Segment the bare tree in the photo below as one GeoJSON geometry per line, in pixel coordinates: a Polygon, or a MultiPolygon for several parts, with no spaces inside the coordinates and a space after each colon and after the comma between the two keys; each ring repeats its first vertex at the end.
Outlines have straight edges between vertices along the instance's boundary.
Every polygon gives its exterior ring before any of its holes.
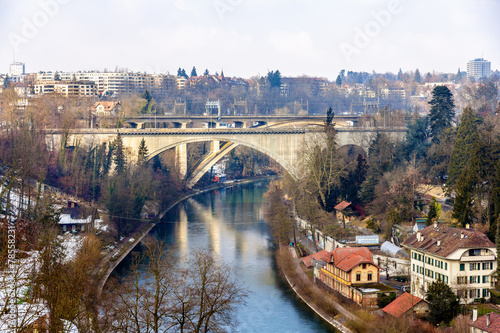
{"type": "Polygon", "coordinates": [[[146,248],[144,255],[138,255],[134,257],[129,276],[123,284],[116,289],[113,314],[114,322],[113,331],[142,333],[157,332],[217,332],[235,325],[236,321],[233,315],[236,307],[243,303],[247,293],[243,287],[234,279],[234,271],[206,250],[194,250],[187,267],[181,268],[174,266],[175,260],[162,242],[150,239],[145,242],[146,248]]]}

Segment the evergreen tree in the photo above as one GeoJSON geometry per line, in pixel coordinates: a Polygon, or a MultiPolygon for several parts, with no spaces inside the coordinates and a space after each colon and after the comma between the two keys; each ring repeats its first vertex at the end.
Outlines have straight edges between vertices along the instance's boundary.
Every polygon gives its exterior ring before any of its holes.
{"type": "Polygon", "coordinates": [[[400,144],[401,155],[405,157],[405,159],[409,161],[414,157],[418,160],[425,158],[428,150],[431,144],[429,140],[430,136],[428,117],[419,117],[407,124],[408,130],[404,141],[400,144]]]}
{"type": "Polygon", "coordinates": [[[417,68],[414,75],[414,81],[418,83],[421,83],[422,80],[420,72],[418,68],[417,68]]]}
{"type": "Polygon", "coordinates": [[[460,81],[462,79],[462,75],[460,69],[459,67],[456,75],[456,81],[460,81]]]}
{"type": "Polygon", "coordinates": [[[281,85],[281,73],[278,71],[280,70],[278,70],[274,71],[268,72],[267,78],[269,83],[271,87],[278,87],[278,89],[281,85]]]}
{"type": "Polygon", "coordinates": [[[340,76],[340,74],[339,74],[336,79],[336,81],[335,81],[337,86],[341,86],[342,84],[342,80],[340,76]]]}
{"type": "Polygon", "coordinates": [[[436,200],[434,197],[433,199],[429,206],[429,210],[427,216],[426,225],[428,225],[428,226],[432,224],[434,219],[437,217],[436,200]]]}
{"type": "MultiPolygon", "coordinates": [[[[496,229],[495,241],[497,254],[498,253],[500,253],[500,228],[498,227],[496,229]]],[[[496,256],[497,266],[497,276],[500,276],[500,256],[498,255],[496,256]]],[[[496,220],[496,225],[498,226],[498,225],[500,222],[500,216],[498,216],[496,220]]],[[[498,288],[498,281],[497,284],[495,287],[498,288]]]]}
{"type": "Polygon", "coordinates": [[[454,116],[454,110],[455,106],[453,100],[453,96],[450,90],[445,86],[438,86],[434,88],[432,93],[433,97],[429,104],[431,105],[430,116],[429,120],[432,138],[433,142],[439,143],[439,136],[446,128],[451,127],[451,122],[454,116]]]}
{"type": "Polygon", "coordinates": [[[187,79],[189,78],[186,73],[185,69],[181,69],[179,66],[177,74],[178,77],[185,77],[187,79]]]}
{"type": "Polygon", "coordinates": [[[463,112],[460,124],[458,128],[456,141],[453,147],[448,173],[447,186],[452,189],[458,177],[462,172],[466,165],[468,160],[470,159],[474,150],[474,146],[479,139],[477,127],[478,118],[470,107],[466,107],[463,112]]]}
{"type": "Polygon", "coordinates": [[[209,75],[209,71],[210,70],[206,69],[203,74],[204,76],[208,76],[209,75]]]}
{"type": "Polygon", "coordinates": [[[489,233],[491,238],[494,239],[498,247],[500,243],[499,235],[500,231],[498,227],[498,224],[500,220],[500,159],[496,165],[496,169],[492,183],[491,188],[492,186],[490,197],[491,195],[490,206],[491,213],[490,222],[490,228],[489,233]]]}
{"type": "Polygon", "coordinates": [[[145,142],[145,139],[143,138],[140,143],[138,150],[138,162],[139,164],[143,164],[147,161],[146,160],[148,153],[148,149],[145,142]]]}
{"type": "Polygon", "coordinates": [[[403,81],[403,73],[401,69],[401,67],[398,72],[397,79],[399,81],[403,81]]]}
{"type": "Polygon", "coordinates": [[[118,175],[122,175],[125,170],[125,165],[126,163],[122,138],[121,137],[118,133],[115,143],[116,148],[114,154],[115,170],[118,175]]]}
{"type": "Polygon", "coordinates": [[[191,77],[195,77],[197,76],[197,72],[195,66],[193,66],[191,73],[191,77]]]}
{"type": "Polygon", "coordinates": [[[473,176],[469,172],[468,168],[464,168],[459,178],[456,185],[456,191],[455,202],[453,210],[452,217],[457,219],[459,224],[464,228],[467,224],[471,225],[473,223],[474,207],[474,198],[475,182],[473,176]]]}
{"type": "Polygon", "coordinates": [[[441,280],[438,280],[431,283],[428,289],[426,297],[427,302],[429,303],[430,315],[429,319],[432,323],[437,324],[442,322],[447,323],[451,321],[457,313],[459,308],[459,301],[457,297],[453,292],[449,286],[441,280]]]}

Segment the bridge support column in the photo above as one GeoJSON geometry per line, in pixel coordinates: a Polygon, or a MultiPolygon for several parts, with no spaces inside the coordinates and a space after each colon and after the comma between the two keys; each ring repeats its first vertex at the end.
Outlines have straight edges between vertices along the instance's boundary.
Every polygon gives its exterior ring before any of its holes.
{"type": "Polygon", "coordinates": [[[220,141],[218,140],[213,140],[215,141],[211,141],[211,145],[210,149],[212,153],[218,152],[220,149],[220,141]]]}
{"type": "Polygon", "coordinates": [[[176,146],[175,150],[176,160],[176,166],[182,178],[186,177],[187,171],[187,144],[181,144],[177,146],[176,146]]]}

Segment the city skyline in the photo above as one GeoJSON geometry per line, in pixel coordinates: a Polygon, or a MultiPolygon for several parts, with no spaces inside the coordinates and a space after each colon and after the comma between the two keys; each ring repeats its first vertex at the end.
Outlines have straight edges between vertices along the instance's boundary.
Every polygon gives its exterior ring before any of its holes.
{"type": "Polygon", "coordinates": [[[340,70],[388,72],[408,71],[456,73],[457,69],[466,70],[468,61],[481,57],[491,61],[493,72],[500,62],[500,46],[494,41],[500,26],[494,14],[500,12],[500,3],[492,0],[423,2],[358,0],[347,3],[340,3],[273,0],[269,1],[254,1],[218,0],[205,2],[182,0],[148,3],[132,0],[121,1],[110,0],[78,2],[74,0],[28,0],[23,2],[7,0],[1,5],[5,8],[0,14],[1,40],[0,73],[6,73],[14,59],[26,63],[26,72],[51,71],[82,71],[127,68],[132,71],[176,74],[177,68],[182,67],[189,73],[194,65],[200,75],[207,67],[212,74],[223,70],[227,76],[250,77],[278,69],[285,76],[318,76],[334,80],[340,70]]]}

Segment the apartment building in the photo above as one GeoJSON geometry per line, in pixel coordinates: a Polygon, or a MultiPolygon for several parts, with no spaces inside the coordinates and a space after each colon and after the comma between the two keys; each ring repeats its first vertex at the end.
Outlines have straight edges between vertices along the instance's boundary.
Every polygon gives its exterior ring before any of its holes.
{"type": "Polygon", "coordinates": [[[439,279],[448,284],[459,297],[462,303],[470,303],[481,298],[490,299],[489,289],[493,286],[493,275],[497,269],[495,244],[490,241],[485,234],[471,228],[454,228],[436,223],[419,231],[404,241],[402,245],[411,253],[411,293],[418,297],[424,298],[431,283],[439,279]]]}
{"type": "Polygon", "coordinates": [[[164,93],[165,89],[171,84],[171,80],[168,80],[169,76],[161,74],[154,74],[127,72],[104,72],[91,71],[87,72],[41,72],[36,75],[36,80],[38,84],[44,84],[47,82],[59,81],[68,82],[87,82],[95,84],[98,95],[106,95],[110,96],[114,95],[131,94],[148,90],[153,93],[164,93]]]}
{"type": "Polygon", "coordinates": [[[45,81],[34,84],[34,93],[37,95],[58,94],[62,96],[87,97],[94,97],[98,95],[97,90],[96,84],[88,81],[78,82],[52,81],[45,81]]]}
{"type": "Polygon", "coordinates": [[[470,60],[467,64],[467,75],[469,78],[473,78],[477,80],[489,77],[491,73],[491,62],[486,60],[482,58],[477,58],[473,60],[470,60]]]}

